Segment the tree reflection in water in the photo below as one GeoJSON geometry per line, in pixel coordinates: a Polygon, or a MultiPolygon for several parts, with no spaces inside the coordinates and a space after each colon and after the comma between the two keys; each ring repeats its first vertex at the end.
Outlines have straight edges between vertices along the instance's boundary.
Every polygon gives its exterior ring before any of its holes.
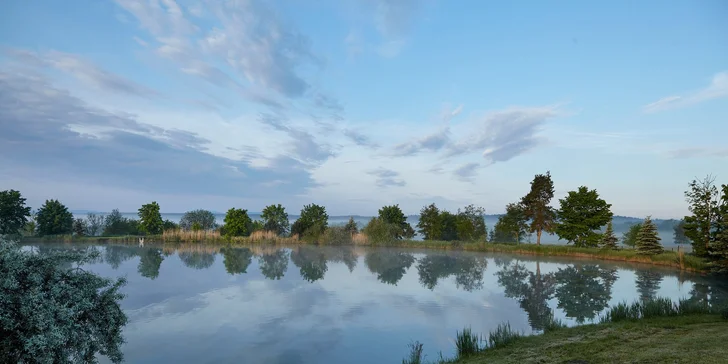
{"type": "Polygon", "coordinates": [[[663,276],[659,273],[654,271],[644,270],[639,271],[635,272],[636,278],[636,285],[641,301],[647,301],[656,298],[657,291],[659,290],[660,286],[663,276]]]}
{"type": "Polygon", "coordinates": [[[211,253],[201,252],[179,252],[178,256],[185,266],[195,269],[206,269],[210,267],[214,264],[215,259],[215,255],[211,253]]]}
{"type": "Polygon", "coordinates": [[[149,278],[153,280],[159,276],[159,272],[161,264],[164,259],[161,249],[152,248],[148,248],[143,250],[137,269],[138,273],[143,277],[149,278]]]}
{"type": "Polygon", "coordinates": [[[552,311],[549,307],[547,301],[553,297],[555,293],[555,287],[556,281],[554,273],[541,274],[540,267],[540,262],[536,262],[537,266],[536,273],[530,271],[523,265],[517,262],[511,265],[506,265],[499,271],[496,274],[499,284],[504,287],[506,297],[512,298],[517,300],[521,308],[527,313],[530,326],[535,330],[543,330],[546,324],[549,323],[552,317],[552,311]]]}
{"type": "Polygon", "coordinates": [[[393,285],[397,285],[397,283],[404,275],[407,269],[415,262],[415,257],[411,254],[400,252],[393,252],[385,250],[380,250],[367,253],[365,257],[365,264],[371,273],[377,274],[377,278],[380,282],[393,285]]]}
{"type": "Polygon", "coordinates": [[[594,264],[573,264],[566,268],[560,268],[554,275],[557,284],[555,295],[559,302],[557,306],[565,311],[567,317],[575,318],[578,323],[582,323],[586,320],[593,320],[599,312],[608,307],[612,286],[617,278],[617,270],[613,268],[604,268],[594,264]]]}
{"type": "Polygon", "coordinates": [[[220,249],[223,256],[223,263],[228,274],[234,275],[247,273],[247,267],[251,264],[253,255],[250,249],[246,248],[237,248],[228,247],[220,249]]]}
{"type": "Polygon", "coordinates": [[[326,258],[323,252],[320,248],[314,247],[301,246],[291,251],[290,258],[292,263],[299,268],[299,271],[302,278],[310,282],[315,282],[315,281],[323,278],[327,270],[328,270],[326,258]]]}
{"type": "Polygon", "coordinates": [[[265,253],[260,256],[258,260],[261,273],[267,278],[273,280],[278,280],[282,278],[287,270],[288,265],[289,255],[285,249],[277,249],[274,253],[270,254],[265,253]]]}
{"type": "Polygon", "coordinates": [[[457,287],[467,291],[471,291],[482,288],[484,271],[487,267],[487,260],[482,256],[478,255],[456,254],[429,254],[419,259],[417,267],[420,283],[428,289],[433,290],[439,279],[448,277],[454,274],[457,287]]]}

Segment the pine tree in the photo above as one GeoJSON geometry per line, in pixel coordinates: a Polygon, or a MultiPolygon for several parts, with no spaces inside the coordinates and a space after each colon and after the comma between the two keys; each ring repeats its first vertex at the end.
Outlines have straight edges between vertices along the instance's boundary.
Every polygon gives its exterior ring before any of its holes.
{"type": "Polygon", "coordinates": [[[618,239],[615,234],[613,230],[613,225],[611,221],[607,223],[607,227],[605,233],[601,236],[600,247],[603,249],[610,249],[614,250],[618,249],[617,243],[618,239]]]}
{"type": "Polygon", "coordinates": [[[652,255],[663,253],[663,248],[660,242],[660,238],[658,235],[656,225],[652,221],[650,216],[647,216],[643,223],[641,228],[637,236],[636,247],[637,245],[637,254],[652,255]]]}

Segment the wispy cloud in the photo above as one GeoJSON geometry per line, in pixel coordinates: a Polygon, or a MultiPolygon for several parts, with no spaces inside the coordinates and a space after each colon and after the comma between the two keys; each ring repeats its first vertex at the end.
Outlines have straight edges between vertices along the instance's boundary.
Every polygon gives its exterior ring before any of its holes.
{"type": "Polygon", "coordinates": [[[405,181],[401,179],[398,179],[399,173],[396,171],[384,168],[377,168],[379,169],[368,171],[368,174],[376,177],[376,182],[377,186],[382,187],[398,186],[401,187],[406,185],[405,181]]]}
{"type": "Polygon", "coordinates": [[[714,75],[709,85],[702,89],[688,93],[682,96],[678,95],[668,96],[644,106],[642,110],[646,113],[653,113],[673,109],[690,106],[715,99],[724,98],[728,98],[728,71],[724,71],[714,75]]]}
{"type": "Polygon", "coordinates": [[[700,147],[695,147],[691,148],[683,148],[675,149],[667,151],[667,155],[671,158],[678,159],[701,158],[724,158],[728,157],[728,148],[714,147],[710,148],[700,147]]]}
{"type": "Polygon", "coordinates": [[[468,182],[472,182],[475,176],[480,165],[479,163],[468,163],[461,166],[456,169],[453,173],[456,177],[462,181],[468,182]]]}

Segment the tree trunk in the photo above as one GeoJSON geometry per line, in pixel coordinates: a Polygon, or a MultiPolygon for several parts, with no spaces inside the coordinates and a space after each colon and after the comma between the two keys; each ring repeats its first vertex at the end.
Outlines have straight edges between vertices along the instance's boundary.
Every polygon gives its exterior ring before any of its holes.
{"type": "Polygon", "coordinates": [[[540,245],[540,242],[542,231],[540,228],[538,231],[537,229],[537,245],[540,245]]]}

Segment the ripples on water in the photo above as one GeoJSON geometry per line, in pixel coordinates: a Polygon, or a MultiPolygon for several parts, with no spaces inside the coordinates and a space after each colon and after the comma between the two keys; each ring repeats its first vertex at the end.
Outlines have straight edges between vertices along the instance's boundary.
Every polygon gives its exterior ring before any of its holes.
{"type": "MultiPolygon", "coordinates": [[[[714,280],[673,270],[596,261],[464,252],[422,251],[382,248],[300,246],[291,248],[255,246],[250,248],[224,248],[201,245],[183,246],[178,248],[115,246],[99,247],[103,254],[90,268],[100,274],[111,277],[126,276],[129,282],[123,291],[129,295],[122,304],[130,319],[125,331],[125,356],[128,363],[399,363],[407,352],[407,343],[416,340],[423,342],[427,359],[436,359],[440,350],[446,357],[454,355],[453,339],[457,330],[470,325],[475,332],[486,333],[502,322],[509,321],[514,328],[528,333],[540,331],[552,313],[570,325],[593,322],[608,305],[660,296],[708,301],[714,303],[728,301],[728,289],[714,280]]],[[[37,250],[77,248],[86,249],[90,246],[60,245],[40,245],[37,250]]]]}

